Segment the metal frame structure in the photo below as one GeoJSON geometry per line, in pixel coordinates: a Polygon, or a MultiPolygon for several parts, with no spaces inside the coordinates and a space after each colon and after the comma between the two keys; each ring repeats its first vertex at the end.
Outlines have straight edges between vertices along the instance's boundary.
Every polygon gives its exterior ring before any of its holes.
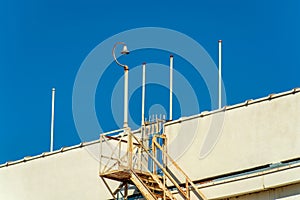
{"type": "Polygon", "coordinates": [[[191,192],[199,199],[206,200],[206,197],[198,189],[192,181],[173,159],[167,154],[167,138],[163,131],[163,125],[165,121],[157,118],[152,122],[146,122],[144,128],[140,130],[132,132],[127,128],[100,135],[100,168],[99,175],[108,189],[113,199],[127,199],[133,195],[141,195],[148,200],[156,200],[161,199],[165,200],[172,199],[191,199],[191,192]],[[113,189],[105,179],[108,179],[120,182],[119,186],[113,189]],[[181,197],[174,197],[174,192],[179,193],[181,197]]]}

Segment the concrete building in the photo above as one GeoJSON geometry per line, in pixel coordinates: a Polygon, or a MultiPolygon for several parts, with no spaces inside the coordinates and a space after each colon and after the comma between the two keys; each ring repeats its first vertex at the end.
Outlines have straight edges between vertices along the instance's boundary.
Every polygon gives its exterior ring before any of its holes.
{"type": "MultiPolygon", "coordinates": [[[[186,117],[173,121],[164,124],[164,132],[168,139],[168,152],[171,156],[192,180],[207,199],[226,199],[285,200],[300,199],[300,88],[282,93],[270,95],[261,99],[251,100],[232,106],[227,106],[220,110],[204,112],[194,116],[186,117]]],[[[91,199],[89,200],[112,199],[111,195],[103,182],[99,177],[99,141],[93,141],[55,151],[0,165],[0,199],[13,200],[19,199],[30,200],[91,199]]],[[[179,199],[178,191],[171,190],[175,197],[179,199]]],[[[175,167],[170,163],[170,169],[175,167]]],[[[192,196],[192,200],[197,198],[192,196]]]]}

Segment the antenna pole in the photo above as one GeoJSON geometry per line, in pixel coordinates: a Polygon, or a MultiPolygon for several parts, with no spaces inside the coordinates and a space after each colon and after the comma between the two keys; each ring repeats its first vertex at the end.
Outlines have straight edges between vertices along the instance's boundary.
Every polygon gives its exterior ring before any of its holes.
{"type": "Polygon", "coordinates": [[[218,93],[219,99],[219,109],[221,109],[222,105],[222,40],[219,40],[219,86],[218,90],[219,89],[218,93]]]}
{"type": "Polygon", "coordinates": [[[54,114],[55,98],[55,88],[52,88],[52,108],[51,121],[51,125],[50,140],[50,152],[54,151],[53,150],[54,132],[54,114]]]}
{"type": "Polygon", "coordinates": [[[170,55],[170,101],[169,105],[170,105],[169,113],[170,111],[169,116],[169,120],[172,120],[173,110],[173,104],[172,106],[173,100],[172,102],[173,96],[173,55],[170,55]]]}
{"type": "Polygon", "coordinates": [[[142,124],[140,125],[144,126],[145,123],[144,118],[145,114],[144,116],[145,104],[145,80],[146,78],[145,73],[146,63],[143,63],[142,68],[142,124]]]}

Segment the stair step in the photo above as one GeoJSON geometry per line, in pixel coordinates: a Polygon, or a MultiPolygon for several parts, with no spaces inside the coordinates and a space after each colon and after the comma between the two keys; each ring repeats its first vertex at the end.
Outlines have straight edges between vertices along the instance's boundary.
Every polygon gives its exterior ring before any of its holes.
{"type": "Polygon", "coordinates": [[[150,183],[148,184],[153,183],[158,183],[151,177],[146,178],[140,177],[142,181],[143,180],[145,183],[150,183]]]}
{"type": "MultiPolygon", "coordinates": [[[[163,194],[155,194],[156,197],[159,198],[163,199],[163,194]]],[[[170,200],[172,199],[167,196],[166,197],[166,200],[170,200]]]]}

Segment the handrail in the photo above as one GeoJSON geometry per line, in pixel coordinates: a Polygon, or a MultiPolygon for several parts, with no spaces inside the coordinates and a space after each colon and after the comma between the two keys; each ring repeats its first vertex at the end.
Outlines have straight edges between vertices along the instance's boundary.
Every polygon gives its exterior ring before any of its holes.
{"type": "MultiPolygon", "coordinates": [[[[188,199],[189,198],[185,192],[184,192],[180,186],[174,179],[160,163],[152,154],[147,151],[145,151],[151,158],[160,169],[161,167],[161,169],[164,173],[175,186],[183,197],[188,199]]],[[[144,147],[145,146],[141,143],[140,142],[134,135],[132,135],[135,140],[140,144],[143,149],[144,147]]]]}
{"type": "MultiPolygon", "coordinates": [[[[191,196],[190,195],[191,193],[202,200],[207,200],[207,198],[202,194],[194,183],[172,158],[167,152],[166,147],[166,143],[167,139],[165,134],[159,132],[159,123],[158,126],[150,127],[150,132],[144,139],[142,130],[130,131],[130,129],[121,129],[101,135],[100,142],[100,151],[101,156],[100,165],[100,176],[101,176],[126,183],[131,182],[139,189],[144,198],[153,200],[159,198],[175,200],[173,192],[169,189],[175,187],[179,195],[184,199],[190,200],[191,196]],[[173,165],[174,172],[170,171],[167,165],[168,162],[173,165]],[[167,187],[167,182],[172,184],[167,187]],[[157,192],[153,193],[152,188],[157,192]],[[105,153],[101,151],[105,149],[105,153]],[[112,135],[112,134],[117,133],[119,134],[112,135]],[[142,134],[140,139],[140,133],[142,134]],[[144,141],[146,138],[147,142],[144,141]]],[[[128,191],[128,187],[124,185],[124,190],[128,191]]],[[[127,192],[125,192],[125,196],[128,196],[127,192]]]]}
{"type": "Polygon", "coordinates": [[[158,144],[155,140],[154,143],[161,151],[162,151],[164,155],[166,155],[174,166],[183,174],[186,179],[197,193],[199,194],[197,195],[200,195],[203,200],[204,200],[208,199],[203,195],[205,194],[201,193],[192,181],[187,175],[179,166],[171,157],[170,155],[166,153],[159,143],[158,144]]]}

